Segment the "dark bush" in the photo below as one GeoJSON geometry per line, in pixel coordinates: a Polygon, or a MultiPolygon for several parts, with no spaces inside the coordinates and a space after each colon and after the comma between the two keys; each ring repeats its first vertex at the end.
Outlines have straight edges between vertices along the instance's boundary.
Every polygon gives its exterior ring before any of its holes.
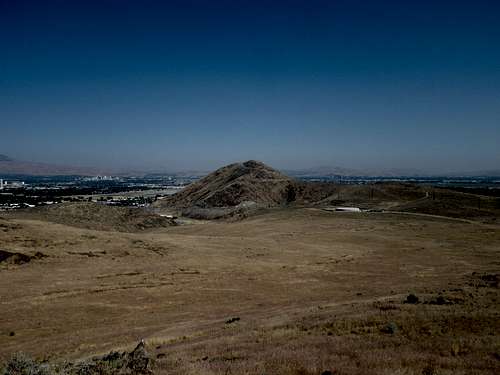
{"type": "Polygon", "coordinates": [[[404,302],[404,303],[411,304],[415,304],[419,303],[419,299],[416,295],[412,294],[409,294],[404,302]]]}
{"type": "Polygon", "coordinates": [[[37,362],[28,356],[22,353],[18,353],[13,355],[10,360],[6,363],[5,368],[0,371],[0,375],[51,375],[51,373],[49,365],[37,362]]]}

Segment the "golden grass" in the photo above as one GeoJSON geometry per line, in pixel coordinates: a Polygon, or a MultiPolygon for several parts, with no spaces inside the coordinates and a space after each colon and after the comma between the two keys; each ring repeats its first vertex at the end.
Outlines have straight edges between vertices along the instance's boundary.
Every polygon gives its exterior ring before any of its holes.
{"type": "Polygon", "coordinates": [[[13,352],[24,351],[36,358],[76,360],[120,348],[131,348],[141,339],[145,339],[149,350],[157,358],[155,372],[166,374],[320,374],[324,371],[341,374],[499,374],[499,320],[500,228],[496,226],[398,214],[339,214],[310,209],[272,211],[240,222],[183,226],[142,233],[123,233],[82,229],[32,220],[4,220],[10,230],[0,232],[0,248],[30,254],[40,249],[47,257],[22,265],[0,265],[0,361],[8,359],[13,352]],[[419,296],[420,304],[402,303],[411,292],[419,296]]]}

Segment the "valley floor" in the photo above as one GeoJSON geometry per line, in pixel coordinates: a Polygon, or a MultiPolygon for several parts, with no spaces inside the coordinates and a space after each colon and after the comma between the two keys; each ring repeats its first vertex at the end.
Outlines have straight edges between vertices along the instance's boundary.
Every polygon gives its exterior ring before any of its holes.
{"type": "Polygon", "coordinates": [[[451,219],[392,213],[337,213],[305,208],[275,210],[238,222],[212,222],[133,233],[89,230],[34,220],[0,217],[0,249],[31,255],[42,253],[23,264],[5,261],[0,263],[0,363],[19,350],[38,358],[75,360],[120,349],[132,349],[142,338],[156,359],[154,372],[168,374],[320,374],[325,371],[341,374],[490,374],[500,373],[500,227],[451,219]]]}

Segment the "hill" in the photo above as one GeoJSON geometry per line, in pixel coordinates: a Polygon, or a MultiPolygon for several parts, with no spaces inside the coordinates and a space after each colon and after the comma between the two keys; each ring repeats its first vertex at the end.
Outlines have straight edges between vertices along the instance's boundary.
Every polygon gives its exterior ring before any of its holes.
{"type": "Polygon", "coordinates": [[[381,182],[370,184],[343,184],[300,181],[287,176],[260,162],[251,160],[246,162],[231,164],[221,168],[187,187],[176,194],[156,203],[157,207],[176,211],[182,215],[194,218],[209,219],[228,217],[244,217],[260,208],[294,205],[302,205],[327,208],[333,206],[352,206],[367,210],[401,211],[413,213],[420,213],[493,222],[499,217],[500,199],[429,186],[409,183],[381,182]]]}
{"type": "Polygon", "coordinates": [[[425,196],[425,189],[411,184],[401,184],[393,183],[370,185],[349,185],[330,183],[300,181],[290,177],[260,162],[251,160],[246,162],[231,164],[219,169],[174,195],[162,201],[159,206],[182,209],[182,214],[189,216],[198,216],[208,218],[236,213],[254,207],[270,207],[294,204],[300,204],[320,206],[326,205],[347,204],[358,206],[366,209],[373,208],[386,208],[425,196]]]}
{"type": "Polygon", "coordinates": [[[12,212],[11,215],[17,218],[41,220],[51,222],[87,229],[111,231],[130,232],[135,232],[154,228],[171,226],[175,224],[171,219],[150,213],[140,208],[114,207],[96,203],[86,202],[84,203],[66,203],[12,212]]]}
{"type": "Polygon", "coordinates": [[[0,175],[37,175],[41,176],[58,175],[91,175],[100,174],[101,171],[91,168],[80,167],[33,162],[16,160],[11,158],[6,155],[0,155],[0,175]]]}
{"type": "Polygon", "coordinates": [[[431,194],[427,197],[408,201],[395,206],[392,209],[396,211],[444,216],[463,219],[474,220],[490,223],[496,223],[500,215],[500,200],[498,197],[484,196],[476,194],[465,193],[448,189],[433,189],[431,194]]]}
{"type": "Polygon", "coordinates": [[[260,162],[251,160],[243,163],[234,163],[219,169],[187,187],[178,193],[162,201],[160,205],[186,209],[194,207],[207,209],[212,208],[224,208],[245,205],[273,206],[288,203],[295,200],[294,188],[296,181],[260,162]]]}

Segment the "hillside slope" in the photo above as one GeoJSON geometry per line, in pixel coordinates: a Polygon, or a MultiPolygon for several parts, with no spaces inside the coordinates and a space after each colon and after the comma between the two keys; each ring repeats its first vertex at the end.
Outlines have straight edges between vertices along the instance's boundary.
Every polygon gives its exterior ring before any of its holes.
{"type": "Polygon", "coordinates": [[[175,211],[183,216],[204,219],[213,219],[227,217],[245,217],[259,208],[294,205],[301,205],[317,207],[352,206],[367,210],[382,210],[429,214],[493,222],[499,217],[500,198],[482,196],[424,185],[396,182],[385,182],[369,184],[342,184],[323,182],[300,181],[287,176],[258,161],[231,164],[219,169],[175,194],[154,204],[159,208],[175,211]]]}
{"type": "Polygon", "coordinates": [[[250,201],[260,205],[271,206],[282,204],[295,200],[293,189],[296,181],[260,162],[251,160],[243,163],[234,163],[219,169],[165,200],[160,204],[184,208],[195,206],[204,208],[223,207],[231,207],[250,201]]]}
{"type": "Polygon", "coordinates": [[[155,228],[172,226],[176,224],[171,219],[150,213],[140,208],[114,207],[96,203],[84,202],[86,203],[65,203],[24,210],[16,211],[8,214],[17,218],[40,220],[62,224],[81,228],[97,230],[129,232],[135,232],[155,228]]]}

